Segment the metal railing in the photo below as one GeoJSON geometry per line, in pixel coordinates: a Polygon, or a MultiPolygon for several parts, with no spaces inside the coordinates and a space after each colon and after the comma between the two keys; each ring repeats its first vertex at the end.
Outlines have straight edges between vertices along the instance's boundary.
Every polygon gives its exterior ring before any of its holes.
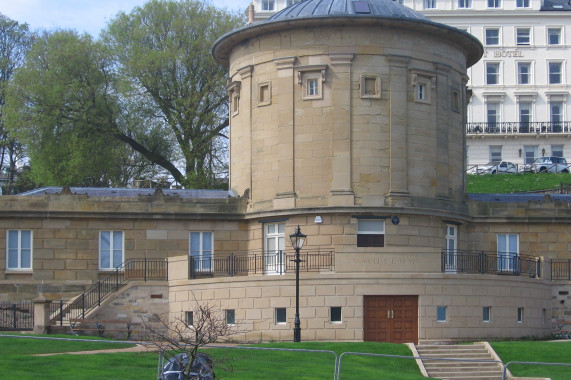
{"type": "Polygon", "coordinates": [[[537,134],[566,133],[571,133],[571,122],[569,121],[553,122],[549,121],[543,122],[470,122],[466,124],[466,133],[470,135],[473,134],[537,134]]]}
{"type": "Polygon", "coordinates": [[[168,280],[168,268],[166,260],[131,259],[125,262],[119,267],[115,268],[111,274],[99,281],[76,298],[69,303],[63,300],[51,302],[50,309],[51,322],[63,325],[63,322],[72,319],[81,319],[85,318],[86,314],[97,307],[101,306],[101,302],[110,294],[118,291],[121,285],[129,281],[140,280],[146,281],[157,280],[168,280]]]}
{"type": "Polygon", "coordinates": [[[571,281],[571,259],[551,259],[551,280],[566,280],[571,281]]]}
{"type": "Polygon", "coordinates": [[[506,252],[465,251],[457,250],[443,250],[441,253],[441,266],[442,272],[459,273],[503,274],[523,275],[527,275],[531,277],[541,277],[542,263],[538,257],[519,255],[506,252]]]}
{"type": "MultiPolygon", "coordinates": [[[[206,276],[241,276],[258,274],[279,275],[295,271],[295,264],[293,261],[295,257],[295,252],[279,251],[250,251],[248,252],[242,252],[222,254],[217,254],[214,256],[199,257],[189,256],[188,266],[189,279],[206,276]]],[[[300,271],[308,271],[334,270],[334,249],[327,250],[306,250],[301,253],[300,271]]]]}
{"type": "Polygon", "coordinates": [[[18,331],[21,330],[32,330],[34,322],[33,303],[31,300],[24,300],[17,303],[0,301],[0,330],[18,331]]]}

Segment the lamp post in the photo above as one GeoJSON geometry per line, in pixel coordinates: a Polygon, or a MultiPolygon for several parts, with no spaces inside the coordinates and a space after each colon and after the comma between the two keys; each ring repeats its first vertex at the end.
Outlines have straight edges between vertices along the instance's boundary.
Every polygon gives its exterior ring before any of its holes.
{"type": "Polygon", "coordinates": [[[306,240],[306,235],[302,234],[298,225],[297,229],[295,233],[290,235],[291,243],[296,252],[295,259],[293,260],[296,264],[296,310],[294,324],[294,342],[301,342],[301,331],[299,313],[299,265],[302,260],[300,258],[300,251],[304,244],[306,240]]]}

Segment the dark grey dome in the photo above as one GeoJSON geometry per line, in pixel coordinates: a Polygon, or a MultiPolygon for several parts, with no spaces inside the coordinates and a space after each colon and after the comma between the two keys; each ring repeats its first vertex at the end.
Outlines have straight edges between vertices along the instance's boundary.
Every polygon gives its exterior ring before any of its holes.
{"type": "Polygon", "coordinates": [[[393,0],[363,0],[359,1],[347,0],[303,0],[288,7],[268,18],[266,22],[285,20],[296,18],[331,17],[340,16],[382,17],[385,18],[399,18],[421,20],[428,20],[425,16],[393,0]]]}

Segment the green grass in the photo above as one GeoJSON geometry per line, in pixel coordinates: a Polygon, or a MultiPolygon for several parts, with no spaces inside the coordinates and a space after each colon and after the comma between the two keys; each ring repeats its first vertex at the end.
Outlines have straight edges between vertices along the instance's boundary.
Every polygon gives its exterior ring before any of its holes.
{"type": "MultiPolygon", "coordinates": [[[[526,362],[565,363],[571,363],[571,341],[554,342],[534,341],[512,341],[508,342],[492,342],[490,343],[505,364],[513,361],[526,362]]],[[[508,367],[514,376],[523,377],[535,377],[550,378],[553,380],[564,380],[571,378],[571,367],[559,366],[529,365],[517,364],[513,364],[508,367]]]]}
{"type": "Polygon", "coordinates": [[[513,193],[549,189],[559,188],[562,183],[571,183],[571,174],[553,174],[549,173],[541,174],[524,173],[520,174],[482,175],[467,175],[467,193],[513,193]]]}

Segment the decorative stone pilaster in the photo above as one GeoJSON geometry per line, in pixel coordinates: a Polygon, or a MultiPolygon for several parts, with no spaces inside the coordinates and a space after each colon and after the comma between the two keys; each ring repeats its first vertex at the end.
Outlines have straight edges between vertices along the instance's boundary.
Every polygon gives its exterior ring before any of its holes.
{"type": "Polygon", "coordinates": [[[33,334],[44,334],[49,333],[50,327],[50,306],[52,302],[51,300],[48,300],[42,296],[41,296],[33,300],[34,315],[34,319],[33,334]]]}

